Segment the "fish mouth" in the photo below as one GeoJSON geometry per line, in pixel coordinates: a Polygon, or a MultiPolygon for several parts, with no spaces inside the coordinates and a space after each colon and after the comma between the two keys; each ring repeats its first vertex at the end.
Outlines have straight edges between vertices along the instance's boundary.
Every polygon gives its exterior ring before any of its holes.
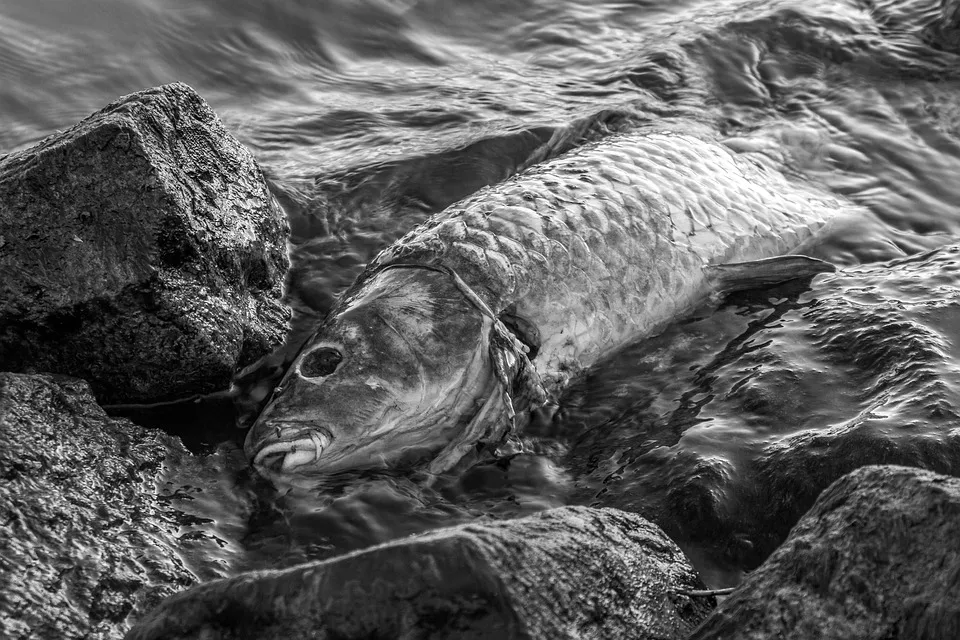
{"type": "Polygon", "coordinates": [[[317,463],[333,437],[325,430],[312,425],[288,424],[270,428],[277,435],[266,440],[268,443],[257,451],[252,463],[255,467],[281,473],[289,473],[301,467],[317,463]]]}

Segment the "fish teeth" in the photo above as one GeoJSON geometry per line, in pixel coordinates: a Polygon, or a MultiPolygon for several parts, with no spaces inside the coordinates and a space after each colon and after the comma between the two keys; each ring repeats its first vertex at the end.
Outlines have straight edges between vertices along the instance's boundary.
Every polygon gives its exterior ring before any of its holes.
{"type": "Polygon", "coordinates": [[[259,450],[253,461],[254,465],[259,465],[267,457],[272,454],[283,452],[286,453],[290,451],[290,445],[286,442],[277,442],[266,446],[259,450]]]}
{"type": "MultiPolygon", "coordinates": [[[[281,464],[282,470],[286,472],[300,466],[313,464],[317,462],[329,444],[331,438],[322,431],[312,430],[306,432],[300,431],[300,437],[292,440],[281,440],[267,445],[258,451],[253,460],[254,465],[263,465],[270,456],[283,454],[283,459],[281,464]]],[[[278,438],[282,436],[282,431],[278,433],[278,438]]]]}
{"type": "Polygon", "coordinates": [[[314,431],[310,433],[310,439],[313,443],[315,448],[313,462],[318,462],[323,451],[327,445],[327,438],[322,433],[314,431]]]}
{"type": "Polygon", "coordinates": [[[280,469],[284,472],[289,472],[297,468],[306,464],[310,464],[315,458],[315,453],[308,450],[293,448],[285,455],[280,469]]]}

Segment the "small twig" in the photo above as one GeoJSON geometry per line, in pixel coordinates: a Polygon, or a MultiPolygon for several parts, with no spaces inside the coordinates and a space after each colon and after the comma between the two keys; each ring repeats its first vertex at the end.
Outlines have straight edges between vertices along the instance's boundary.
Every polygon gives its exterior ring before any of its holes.
{"type": "Polygon", "coordinates": [[[731,587],[727,588],[706,590],[680,590],[675,593],[691,597],[707,597],[723,595],[728,595],[734,591],[735,587],[731,587]]]}

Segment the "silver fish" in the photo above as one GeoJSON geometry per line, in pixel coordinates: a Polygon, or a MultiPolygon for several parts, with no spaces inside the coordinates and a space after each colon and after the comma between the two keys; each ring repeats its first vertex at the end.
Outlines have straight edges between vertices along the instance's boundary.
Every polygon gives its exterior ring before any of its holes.
{"type": "Polygon", "coordinates": [[[786,178],[767,161],[738,154],[718,142],[680,133],[633,133],[591,144],[479,192],[439,213],[380,253],[347,291],[292,364],[246,438],[245,451],[264,474],[308,474],[427,461],[430,473],[447,471],[479,443],[497,445],[570,378],[629,340],[653,333],[716,290],[787,280],[834,269],[821,261],[789,254],[802,250],[847,204],[815,188],[786,178]]]}

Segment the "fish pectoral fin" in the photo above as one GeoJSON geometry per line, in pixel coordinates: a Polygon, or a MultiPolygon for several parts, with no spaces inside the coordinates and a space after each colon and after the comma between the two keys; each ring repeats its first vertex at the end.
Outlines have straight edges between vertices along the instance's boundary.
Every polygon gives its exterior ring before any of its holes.
{"type": "Polygon", "coordinates": [[[503,324],[527,349],[527,358],[531,361],[535,359],[542,344],[542,340],[540,332],[537,326],[531,321],[517,313],[515,305],[511,305],[499,315],[499,319],[503,324]]]}
{"type": "Polygon", "coordinates": [[[768,287],[797,279],[811,278],[819,273],[831,273],[836,271],[835,265],[819,259],[800,255],[788,255],[746,262],[707,266],[705,270],[713,288],[721,295],[750,289],[768,287]]]}

